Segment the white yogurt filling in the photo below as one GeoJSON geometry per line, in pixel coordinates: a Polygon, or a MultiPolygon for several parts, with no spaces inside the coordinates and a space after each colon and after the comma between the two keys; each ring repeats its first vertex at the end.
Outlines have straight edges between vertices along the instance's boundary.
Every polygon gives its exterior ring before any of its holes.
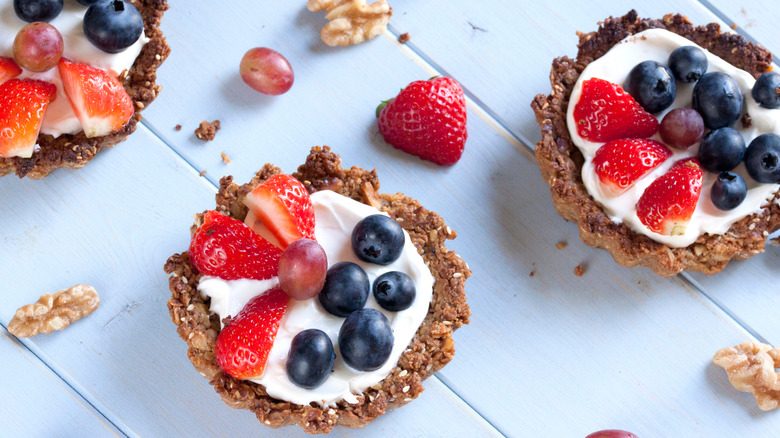
{"type": "MultiPolygon", "coordinates": [[[[315,211],[315,237],[326,251],[329,266],[341,261],[349,261],[360,265],[366,272],[372,285],[377,276],[390,271],[403,271],[413,279],[416,287],[416,296],[411,308],[398,312],[386,311],[380,307],[370,292],[366,307],[380,310],[389,320],[394,336],[394,345],[389,358],[379,370],[366,372],[354,370],[343,362],[338,347],[338,333],[345,318],[334,316],[323,310],[316,298],[300,301],[290,300],[269,356],[263,375],[251,380],[264,386],[271,397],[303,405],[314,403],[333,406],[342,399],[354,404],[358,402],[357,396],[389,375],[395,366],[427,314],[433,291],[433,277],[405,231],[405,242],[402,254],[398,260],[385,267],[360,261],[354,254],[349,240],[353,229],[362,218],[381,212],[372,207],[327,190],[315,193],[310,197],[315,211]],[[321,386],[311,390],[300,388],[291,382],[286,373],[285,364],[293,337],[301,331],[312,328],[321,329],[331,338],[336,355],[334,370],[321,386]]],[[[211,298],[210,310],[218,314],[220,319],[237,314],[252,297],[261,294],[277,285],[279,280],[224,280],[213,277],[203,277],[197,289],[206,297],[211,298]]]]}
{"type": "MultiPolygon", "coordinates": [[[[110,54],[102,51],[90,43],[83,31],[83,17],[88,8],[73,0],[66,0],[62,12],[49,23],[58,29],[62,36],[64,44],[63,57],[75,62],[87,64],[104,70],[112,71],[116,77],[125,69],[130,69],[144,46],[149,40],[144,34],[131,46],[120,53],[110,54]]],[[[57,98],[48,106],[40,132],[57,137],[63,134],[75,134],[83,129],[72,108],[63,88],[58,70],[56,67],[45,72],[37,73],[26,70],[17,78],[33,78],[53,83],[57,88],[57,98]]],[[[28,24],[22,20],[15,14],[12,0],[0,0],[0,56],[13,58],[13,44],[18,31],[28,24]]]]}
{"type": "MultiPolygon", "coordinates": [[[[743,162],[734,171],[744,178],[748,188],[747,198],[736,209],[723,211],[716,208],[710,198],[711,187],[717,177],[716,173],[704,171],[703,185],[697,206],[684,234],[677,236],[667,236],[655,233],[641,223],[636,212],[636,204],[644,191],[654,180],[664,174],[677,160],[698,155],[698,143],[683,151],[670,147],[673,155],[621,195],[614,196],[605,190],[595,172],[592,160],[596,152],[604,143],[593,143],[579,136],[573,114],[574,107],[581,97],[582,81],[595,77],[623,86],[629,72],[636,64],[651,59],[666,65],[671,51],[682,46],[698,46],[693,42],[664,29],[651,29],[626,38],[597,60],[590,63],[582,73],[572,92],[567,114],[567,123],[572,140],[586,158],[582,170],[582,178],[587,191],[602,207],[613,222],[624,223],[633,230],[671,247],[684,247],[694,243],[699,236],[706,233],[713,235],[726,233],[732,224],[749,215],[760,212],[780,187],[778,184],[759,184],[748,175],[743,162]]],[[[744,95],[743,114],[747,112],[753,121],[751,127],[745,129],[739,119],[732,127],[741,133],[747,146],[757,136],[764,133],[780,134],[780,110],[762,109],[752,97],[751,91],[755,81],[751,74],[732,65],[702,48],[708,56],[708,72],[720,71],[729,74],[736,82],[744,95]]],[[[696,83],[686,84],[678,81],[676,99],[671,107],[655,116],[660,120],[674,108],[691,106],[693,88],[696,83]]],[[[652,139],[663,143],[658,133],[652,139]]]]}

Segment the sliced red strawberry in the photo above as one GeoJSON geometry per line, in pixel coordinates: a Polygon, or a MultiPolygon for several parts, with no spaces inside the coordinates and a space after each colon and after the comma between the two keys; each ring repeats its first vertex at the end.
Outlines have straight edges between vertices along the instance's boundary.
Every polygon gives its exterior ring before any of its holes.
{"type": "Polygon", "coordinates": [[[87,65],[74,63],[62,57],[58,66],[64,88],[75,114],[79,120],[85,133],[88,138],[106,135],[122,128],[134,114],[133,102],[118,79],[106,71],[87,65]]]}
{"type": "Polygon", "coordinates": [[[594,169],[601,182],[611,194],[618,195],[633,185],[636,181],[646,175],[672,155],[671,151],[664,145],[655,141],[646,139],[622,139],[608,142],[598,149],[593,159],[594,169]]]}
{"type": "Polygon", "coordinates": [[[684,234],[688,223],[696,207],[701,192],[703,173],[696,159],[686,159],[676,163],[669,171],[651,183],[640,198],[636,206],[639,220],[653,232],[664,235],[680,235],[684,234]]]}
{"type": "Polygon", "coordinates": [[[50,102],[56,98],[56,86],[50,83],[31,79],[11,79],[0,84],[0,157],[21,157],[28,158],[32,156],[45,112],[50,102]]]}
{"type": "MultiPolygon", "coordinates": [[[[314,210],[308,192],[301,182],[289,175],[279,174],[271,177],[254,189],[246,198],[246,204],[254,215],[275,238],[278,242],[278,246],[282,249],[286,248],[292,242],[301,238],[314,239],[314,227],[315,223],[314,210]]],[[[263,233],[255,227],[256,232],[263,233]]]]}
{"type": "Polygon", "coordinates": [[[646,111],[627,93],[618,85],[599,78],[591,78],[583,81],[581,96],[574,109],[573,114],[577,127],[578,134],[585,139],[594,142],[607,142],[613,140],[627,138],[646,138],[655,134],[659,128],[659,122],[654,116],[646,111]]]}
{"type": "Polygon", "coordinates": [[[0,57],[0,84],[12,78],[19,76],[22,72],[22,70],[16,63],[12,58],[0,57]]]}
{"type": "Polygon", "coordinates": [[[203,223],[196,231],[191,241],[189,252],[190,258],[199,272],[205,275],[214,276],[227,280],[243,278],[262,280],[271,278],[277,275],[281,251],[256,233],[242,222],[214,211],[209,211],[204,214],[203,223]]]}
{"type": "Polygon", "coordinates": [[[215,348],[215,354],[218,365],[231,376],[238,379],[245,379],[262,376],[268,356],[276,337],[280,322],[285,312],[289,298],[281,288],[277,287],[251,299],[239,313],[231,318],[230,322],[221,330],[217,338],[215,348]]]}

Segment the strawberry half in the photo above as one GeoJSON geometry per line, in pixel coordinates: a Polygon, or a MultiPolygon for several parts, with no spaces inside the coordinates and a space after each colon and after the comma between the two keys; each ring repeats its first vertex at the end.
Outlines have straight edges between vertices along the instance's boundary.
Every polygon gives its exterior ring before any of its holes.
{"type": "Polygon", "coordinates": [[[0,84],[12,78],[19,76],[22,72],[22,70],[16,63],[12,58],[0,57],[0,84]]]}
{"type": "Polygon", "coordinates": [[[272,278],[277,275],[281,251],[256,233],[242,222],[214,211],[209,211],[204,214],[203,223],[194,233],[189,250],[189,256],[198,271],[204,275],[215,276],[226,280],[230,280],[243,278],[261,280],[272,278]]]}
{"type": "Polygon", "coordinates": [[[49,103],[56,98],[56,86],[50,83],[31,79],[11,79],[0,84],[0,157],[19,157],[28,158],[32,156],[44,116],[49,103]]]}
{"type": "Polygon", "coordinates": [[[627,93],[618,85],[599,78],[591,78],[583,81],[580,99],[576,104],[573,113],[579,135],[584,139],[595,142],[607,142],[613,140],[625,138],[646,138],[655,134],[659,128],[659,122],[654,116],[645,110],[627,93]]]}
{"type": "Polygon", "coordinates": [[[118,79],[106,71],[87,65],[74,63],[62,57],[59,63],[58,67],[66,94],[70,100],[72,109],[79,120],[87,138],[102,136],[121,129],[130,119],[134,113],[133,102],[118,79]]]}
{"type": "Polygon", "coordinates": [[[217,363],[222,369],[233,377],[239,379],[245,379],[262,376],[268,356],[277,334],[280,322],[285,312],[289,298],[281,288],[277,287],[251,299],[247,304],[219,333],[216,341],[215,352],[217,363]]]}
{"type": "Polygon", "coordinates": [[[641,222],[653,232],[664,235],[683,235],[694,211],[701,192],[703,173],[696,159],[686,159],[675,163],[669,171],[651,183],[640,198],[636,206],[638,216],[641,222]]]}
{"type": "Polygon", "coordinates": [[[605,188],[614,195],[620,194],[635,184],[636,181],[647,174],[671,156],[672,152],[664,145],[656,141],[645,139],[622,139],[610,141],[598,149],[593,159],[594,170],[605,188]]]}
{"type": "Polygon", "coordinates": [[[450,165],[456,163],[462,155],[467,137],[467,120],[464,94],[462,88],[453,78],[438,77],[430,80],[412,82],[394,98],[380,105],[377,111],[379,130],[387,143],[398,149],[440,165],[450,165]]]}
{"type": "MultiPolygon", "coordinates": [[[[314,210],[308,192],[301,182],[289,175],[283,174],[278,174],[269,178],[247,195],[245,203],[254,215],[278,242],[278,246],[283,249],[296,240],[303,238],[314,239],[314,229],[315,223],[314,210]]],[[[263,230],[255,229],[258,233],[263,234],[263,230]]]]}

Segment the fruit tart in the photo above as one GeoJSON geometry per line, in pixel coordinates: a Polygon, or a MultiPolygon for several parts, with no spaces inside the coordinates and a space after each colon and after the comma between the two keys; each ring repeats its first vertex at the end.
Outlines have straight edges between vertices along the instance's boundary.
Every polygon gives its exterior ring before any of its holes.
{"type": "Polygon", "coordinates": [[[447,364],[454,355],[453,331],[468,322],[470,314],[463,289],[471,271],[463,260],[443,244],[457,235],[439,216],[403,194],[380,194],[376,171],[341,167],[341,159],[327,147],[315,147],[298,171],[289,176],[267,163],[248,184],[238,186],[229,176],[222,178],[214,209],[197,215],[188,252],[172,255],[165,265],[172,297],[167,303],[172,319],[189,348],[188,357],[199,372],[206,377],[229,406],[251,410],[264,425],[275,427],[297,424],[309,433],[327,433],[337,425],[358,429],[393,408],[417,398],[423,390],[421,382],[447,364]]]}
{"type": "Polygon", "coordinates": [[[577,224],[584,243],[607,250],[623,266],[645,266],[665,277],[687,270],[713,274],[723,269],[731,259],[745,259],[763,251],[768,235],[780,227],[780,141],[780,75],[771,71],[771,53],[732,32],[722,32],[717,24],[693,26],[685,16],[669,14],[659,20],[639,18],[634,10],[623,17],[606,19],[595,33],[581,33],[577,58],[560,57],[553,61],[551,76],[552,94],[536,96],[531,105],[543,134],[534,151],[544,179],[550,184],[554,206],[562,217],[577,224]]]}
{"type": "Polygon", "coordinates": [[[43,178],[56,168],[82,168],[102,149],[114,146],[133,132],[141,118],[140,111],[155,99],[161,87],[156,84],[156,70],[168,55],[170,50],[159,28],[161,18],[168,6],[166,0],[0,0],[0,132],[0,177],[14,172],[20,177],[43,178]]]}

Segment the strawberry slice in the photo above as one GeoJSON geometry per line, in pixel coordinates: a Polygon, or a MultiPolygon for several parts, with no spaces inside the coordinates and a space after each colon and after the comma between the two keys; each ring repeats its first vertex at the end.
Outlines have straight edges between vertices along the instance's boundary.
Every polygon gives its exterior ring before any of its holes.
{"type": "Polygon", "coordinates": [[[215,353],[217,363],[222,369],[233,377],[239,379],[245,379],[262,376],[270,350],[273,345],[280,323],[288,303],[289,297],[281,288],[277,287],[251,299],[247,304],[220,332],[216,340],[215,353]]]}
{"type": "Polygon", "coordinates": [[[641,222],[653,232],[664,235],[683,235],[694,211],[701,192],[703,173],[696,159],[684,159],[674,164],[669,171],[651,183],[640,198],[636,206],[638,216],[641,222]]]}
{"type": "Polygon", "coordinates": [[[65,92],[69,99],[74,112],[80,122],[85,133],[88,138],[106,135],[122,128],[134,114],[133,102],[118,79],[106,71],[87,65],[74,63],[62,57],[58,66],[65,92]]]}
{"type": "Polygon", "coordinates": [[[12,58],[0,57],[0,84],[12,78],[19,76],[22,72],[22,70],[16,63],[12,58]]]}
{"type": "Polygon", "coordinates": [[[271,278],[277,275],[281,251],[249,228],[242,222],[214,211],[209,211],[204,214],[204,222],[195,232],[190,244],[189,255],[193,263],[199,272],[205,275],[215,276],[227,280],[232,280],[242,278],[262,280],[271,278]]]}
{"type": "MultiPolygon", "coordinates": [[[[292,242],[301,238],[306,238],[314,240],[314,227],[315,223],[314,210],[308,192],[301,182],[289,175],[279,174],[271,177],[254,189],[246,198],[245,202],[253,214],[276,240],[280,248],[284,249],[292,242]]],[[[264,235],[263,230],[255,226],[257,232],[264,235]]]]}
{"type": "Polygon", "coordinates": [[[49,103],[56,98],[56,86],[50,83],[31,79],[11,79],[0,84],[0,157],[19,157],[28,158],[32,156],[44,116],[49,103]]]}
{"type": "Polygon", "coordinates": [[[655,134],[659,128],[659,122],[654,116],[645,110],[627,93],[618,85],[599,78],[591,78],[582,82],[582,90],[580,99],[575,106],[573,113],[574,118],[577,124],[577,131],[580,136],[587,140],[595,142],[604,142],[624,138],[646,138],[655,134]]]}
{"type": "Polygon", "coordinates": [[[632,186],[639,179],[643,177],[671,156],[672,152],[664,145],[656,141],[645,139],[622,139],[610,141],[598,149],[592,161],[597,175],[606,189],[614,195],[619,195],[632,186]]]}

